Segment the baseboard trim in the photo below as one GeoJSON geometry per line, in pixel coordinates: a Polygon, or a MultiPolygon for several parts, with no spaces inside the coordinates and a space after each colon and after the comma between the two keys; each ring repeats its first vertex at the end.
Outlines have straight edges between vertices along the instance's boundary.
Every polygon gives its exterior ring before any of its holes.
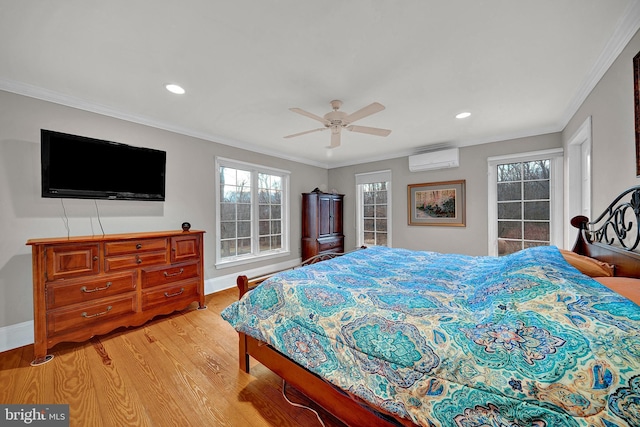
{"type": "MultiPolygon", "coordinates": [[[[34,322],[31,320],[20,323],[3,327],[0,327],[0,352],[7,351],[34,343],[34,322]]],[[[235,273],[206,280],[205,279],[204,288],[206,295],[235,287],[238,273],[235,273]]],[[[250,277],[260,276],[275,271],[283,270],[300,264],[301,259],[297,259],[289,261],[241,272],[250,277]]]]}
{"type": "MultiPolygon", "coordinates": [[[[232,288],[236,286],[236,280],[239,274],[240,273],[235,273],[213,278],[205,281],[205,293],[206,295],[228,289],[232,288]]],[[[255,277],[267,274],[271,272],[283,270],[300,265],[302,259],[296,259],[276,264],[271,264],[267,266],[248,270],[244,270],[241,274],[247,275],[249,277],[255,277]]]]}
{"type": "Polygon", "coordinates": [[[6,351],[24,346],[29,345],[34,343],[34,324],[33,320],[32,320],[0,328],[0,352],[6,351]]]}

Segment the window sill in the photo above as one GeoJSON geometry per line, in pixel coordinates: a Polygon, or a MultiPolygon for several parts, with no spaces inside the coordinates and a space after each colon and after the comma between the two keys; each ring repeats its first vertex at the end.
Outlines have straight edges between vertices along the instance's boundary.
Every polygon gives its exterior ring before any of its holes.
{"type": "Polygon", "coordinates": [[[284,257],[290,255],[290,251],[281,251],[281,252],[265,254],[266,255],[248,256],[240,258],[235,258],[232,260],[218,260],[215,265],[216,269],[223,269],[256,262],[284,257]]]}

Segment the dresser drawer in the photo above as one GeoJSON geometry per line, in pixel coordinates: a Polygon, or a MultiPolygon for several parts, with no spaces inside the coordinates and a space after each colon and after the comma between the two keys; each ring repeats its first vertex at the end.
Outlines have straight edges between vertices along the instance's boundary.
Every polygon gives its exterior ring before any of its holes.
{"type": "Polygon", "coordinates": [[[46,268],[45,273],[47,281],[53,281],[61,278],[94,275],[99,273],[99,264],[98,260],[99,248],[99,243],[93,243],[89,244],[76,244],[49,246],[45,248],[45,254],[46,268]]]}
{"type": "Polygon", "coordinates": [[[104,247],[105,249],[105,256],[110,256],[146,252],[166,250],[167,246],[167,241],[166,237],[161,239],[149,239],[131,240],[111,242],[106,242],[104,247]]]}
{"type": "Polygon", "coordinates": [[[318,252],[329,251],[342,251],[344,246],[343,243],[343,238],[331,238],[329,239],[317,239],[318,245],[318,252]]]}
{"type": "Polygon", "coordinates": [[[128,269],[161,264],[166,264],[168,260],[166,251],[161,252],[155,252],[143,253],[132,255],[105,258],[105,272],[123,269],[128,269]]]}
{"type": "Polygon", "coordinates": [[[200,276],[199,263],[195,262],[193,263],[168,266],[164,266],[160,268],[143,269],[141,272],[141,284],[142,288],[146,288],[155,286],[159,286],[200,276]]]}
{"type": "Polygon", "coordinates": [[[180,262],[200,258],[200,235],[196,234],[184,234],[184,235],[172,237],[170,242],[171,248],[171,262],[180,262]]]}
{"type": "Polygon", "coordinates": [[[51,282],[46,285],[47,307],[49,309],[57,308],[73,304],[112,296],[136,290],[136,275],[133,271],[116,275],[103,276],[98,278],[86,279],[74,279],[51,282]]]}
{"type": "Polygon", "coordinates": [[[168,312],[183,308],[189,302],[198,300],[198,281],[188,281],[174,284],[142,292],[142,310],[161,307],[165,308],[168,312]]]}
{"type": "Polygon", "coordinates": [[[82,303],[64,308],[53,310],[47,312],[47,327],[48,335],[57,335],[75,329],[92,327],[99,323],[107,322],[126,315],[135,313],[136,307],[136,298],[135,294],[131,294],[124,296],[98,300],[84,304],[82,303]]]}

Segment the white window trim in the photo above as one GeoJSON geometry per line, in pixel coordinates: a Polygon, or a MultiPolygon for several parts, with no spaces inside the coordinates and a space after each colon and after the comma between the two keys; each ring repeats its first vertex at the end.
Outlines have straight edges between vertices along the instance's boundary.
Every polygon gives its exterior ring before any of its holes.
{"type": "MultiPolygon", "coordinates": [[[[566,212],[565,223],[569,224],[572,217],[576,215],[583,215],[591,219],[591,162],[592,140],[592,120],[590,115],[572,136],[567,145],[566,173],[567,181],[565,189],[565,200],[566,212]]],[[[578,233],[578,231],[575,227],[566,227],[565,232],[565,248],[571,248],[575,241],[578,233]]]]}
{"type": "Polygon", "coordinates": [[[552,178],[550,188],[550,244],[562,247],[563,241],[564,219],[563,207],[564,203],[563,190],[563,148],[553,149],[499,156],[487,157],[488,169],[488,256],[498,256],[497,183],[497,165],[508,163],[524,162],[547,159],[551,159],[550,172],[552,178]]]}
{"type": "MultiPolygon", "coordinates": [[[[215,238],[216,244],[216,269],[224,268],[251,263],[257,260],[263,260],[290,255],[290,182],[290,171],[215,156],[215,162],[216,226],[216,234],[215,238]],[[283,178],[282,183],[282,248],[277,251],[272,251],[266,254],[255,255],[258,251],[259,239],[256,238],[256,227],[253,210],[251,227],[252,245],[251,254],[233,257],[221,258],[220,253],[221,240],[220,239],[221,231],[220,208],[221,199],[220,188],[220,166],[252,171],[252,179],[258,180],[254,176],[257,172],[278,175],[283,178]]],[[[257,191],[252,191],[252,207],[257,205],[257,191]]],[[[252,189],[257,188],[252,185],[252,189]]]]}
{"type": "Polygon", "coordinates": [[[391,170],[383,170],[381,171],[369,172],[365,173],[355,174],[356,190],[357,201],[356,208],[356,219],[357,243],[356,247],[360,247],[364,245],[364,235],[363,231],[364,227],[363,210],[363,196],[361,184],[366,184],[382,182],[388,182],[387,191],[387,246],[392,248],[392,193],[391,189],[392,183],[392,174],[391,170]]]}

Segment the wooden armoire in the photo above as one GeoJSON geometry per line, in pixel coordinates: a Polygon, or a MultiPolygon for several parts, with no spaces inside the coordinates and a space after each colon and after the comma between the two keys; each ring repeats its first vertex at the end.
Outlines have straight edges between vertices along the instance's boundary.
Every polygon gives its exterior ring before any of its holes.
{"type": "Polygon", "coordinates": [[[336,252],[344,252],[343,215],[343,201],[344,195],[314,191],[314,192],[302,194],[302,230],[301,257],[303,261],[321,253],[336,252]]]}

